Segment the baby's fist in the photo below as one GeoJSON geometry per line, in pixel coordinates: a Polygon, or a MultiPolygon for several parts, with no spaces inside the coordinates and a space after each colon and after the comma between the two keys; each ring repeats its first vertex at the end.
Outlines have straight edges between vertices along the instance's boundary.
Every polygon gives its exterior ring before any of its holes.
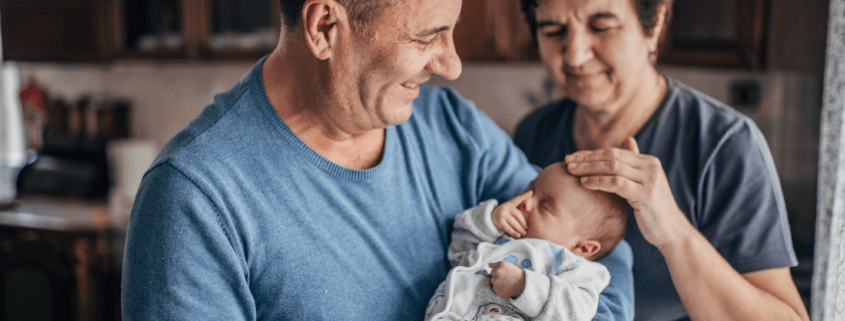
{"type": "Polygon", "coordinates": [[[489,275],[491,278],[491,282],[494,292],[500,296],[507,298],[515,298],[520,296],[524,290],[525,284],[525,271],[510,263],[502,261],[491,263],[489,265],[492,269],[489,275]]]}

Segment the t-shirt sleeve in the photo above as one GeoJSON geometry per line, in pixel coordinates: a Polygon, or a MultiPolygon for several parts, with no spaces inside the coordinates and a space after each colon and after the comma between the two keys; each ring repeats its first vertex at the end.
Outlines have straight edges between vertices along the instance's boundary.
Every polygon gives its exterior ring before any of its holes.
{"type": "Polygon", "coordinates": [[[157,319],[178,320],[241,320],[254,319],[255,311],[247,282],[244,262],[233,244],[231,236],[224,227],[218,210],[204,193],[188,179],[172,167],[166,164],[155,167],[146,176],[140,188],[129,222],[123,268],[122,293],[122,314],[125,320],[153,320],[157,319]]]}
{"type": "Polygon", "coordinates": [[[778,267],[795,266],[797,262],[792,246],[787,216],[780,184],[770,152],[761,133],[750,120],[744,120],[730,127],[724,135],[718,136],[720,140],[713,143],[714,148],[705,162],[699,185],[700,200],[697,217],[699,230],[731,265],[740,273],[745,273],[778,267]]]}

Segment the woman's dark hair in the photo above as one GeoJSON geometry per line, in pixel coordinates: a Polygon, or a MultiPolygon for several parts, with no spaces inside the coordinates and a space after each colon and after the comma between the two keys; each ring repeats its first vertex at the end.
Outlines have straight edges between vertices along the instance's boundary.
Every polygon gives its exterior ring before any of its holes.
{"type": "MultiPolygon", "coordinates": [[[[674,0],[631,0],[634,6],[641,25],[647,36],[654,36],[654,30],[658,21],[658,10],[661,5],[667,5],[666,16],[664,20],[664,26],[668,26],[671,19],[672,5],[674,0]]],[[[536,42],[536,10],[541,0],[521,0],[521,7],[524,14],[529,25],[532,35],[536,42]]],[[[664,31],[667,29],[664,27],[664,31]]]]}
{"type": "MultiPolygon", "coordinates": [[[[383,9],[387,6],[403,0],[335,0],[345,7],[350,14],[352,21],[362,25],[367,23],[383,9]]],[[[286,27],[293,28],[300,22],[302,10],[306,0],[279,0],[280,4],[283,21],[286,27]]]]}

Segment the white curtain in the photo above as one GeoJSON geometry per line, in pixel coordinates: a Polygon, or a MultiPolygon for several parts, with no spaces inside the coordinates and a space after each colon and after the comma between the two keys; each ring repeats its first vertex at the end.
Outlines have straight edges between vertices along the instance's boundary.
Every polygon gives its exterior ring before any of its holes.
{"type": "Polygon", "coordinates": [[[845,320],[845,0],[831,0],[826,61],[819,162],[817,219],[814,271],[812,292],[811,313],[812,320],[845,320]]]}

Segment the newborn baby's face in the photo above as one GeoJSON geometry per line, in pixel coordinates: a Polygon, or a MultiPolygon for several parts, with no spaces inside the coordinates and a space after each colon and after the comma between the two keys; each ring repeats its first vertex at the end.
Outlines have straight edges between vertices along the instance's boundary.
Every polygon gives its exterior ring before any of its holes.
{"type": "Polygon", "coordinates": [[[524,237],[542,239],[570,248],[584,237],[580,234],[581,227],[577,219],[580,212],[586,210],[585,202],[589,202],[589,193],[580,183],[577,178],[569,174],[562,163],[556,163],[545,168],[529,186],[533,193],[532,197],[519,208],[527,218],[528,230],[524,237]]]}

